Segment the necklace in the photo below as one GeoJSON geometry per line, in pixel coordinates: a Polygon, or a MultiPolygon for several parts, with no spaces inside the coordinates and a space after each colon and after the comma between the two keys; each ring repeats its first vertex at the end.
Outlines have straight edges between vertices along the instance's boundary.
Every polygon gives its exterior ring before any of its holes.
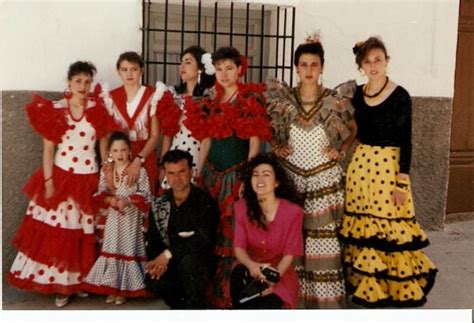
{"type": "Polygon", "coordinates": [[[367,85],[365,88],[363,93],[365,97],[371,98],[375,98],[375,97],[379,96],[386,87],[389,81],[389,77],[387,76],[386,75],[386,80],[384,84],[380,90],[376,93],[372,95],[367,94],[366,91],[367,85]]]}
{"type": "Polygon", "coordinates": [[[73,115],[71,108],[72,106],[69,99],[67,99],[67,104],[70,115],[73,120],[77,122],[82,120],[82,119],[84,115],[85,106],[87,101],[86,100],[88,99],[84,99],[83,105],[80,107],[82,108],[81,115],[80,117],[76,119],[73,115]]]}
{"type": "Polygon", "coordinates": [[[127,164],[123,169],[121,172],[120,176],[116,167],[114,167],[114,184],[117,188],[119,186],[122,180],[126,174],[129,164],[127,164]]]}

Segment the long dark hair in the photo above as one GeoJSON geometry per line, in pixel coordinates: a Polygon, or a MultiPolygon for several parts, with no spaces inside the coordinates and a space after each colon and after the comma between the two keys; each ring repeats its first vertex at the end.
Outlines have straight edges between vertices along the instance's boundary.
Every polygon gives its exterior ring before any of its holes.
{"type": "MultiPolygon", "coordinates": [[[[185,49],[180,55],[180,59],[182,59],[184,55],[189,54],[193,56],[197,63],[198,68],[201,72],[201,81],[194,87],[192,96],[202,96],[205,90],[212,87],[215,82],[215,75],[209,75],[205,73],[205,68],[201,60],[203,55],[206,53],[205,49],[197,45],[193,45],[185,49]]],[[[180,84],[175,86],[175,89],[178,94],[183,94],[187,90],[186,83],[182,82],[180,84]]]]}
{"type": "Polygon", "coordinates": [[[250,221],[263,228],[266,229],[265,217],[259,203],[257,196],[252,187],[251,181],[254,169],[261,164],[267,164],[271,166],[275,174],[275,178],[279,185],[275,189],[275,196],[284,199],[301,206],[303,205],[303,200],[297,191],[292,180],[290,178],[274,153],[261,153],[256,156],[245,164],[240,171],[240,177],[244,186],[244,190],[243,197],[245,198],[247,206],[247,215],[250,221]]]}

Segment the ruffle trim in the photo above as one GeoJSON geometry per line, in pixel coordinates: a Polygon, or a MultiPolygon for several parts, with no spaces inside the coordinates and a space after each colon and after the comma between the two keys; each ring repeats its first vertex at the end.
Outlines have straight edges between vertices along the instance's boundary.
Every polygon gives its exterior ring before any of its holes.
{"type": "Polygon", "coordinates": [[[81,286],[82,290],[96,294],[103,295],[112,295],[120,297],[130,298],[149,297],[153,296],[146,289],[142,289],[134,291],[126,290],[121,290],[107,286],[102,285],[100,286],[94,285],[87,283],[83,283],[81,286]]]}
{"type": "Polygon", "coordinates": [[[61,143],[63,134],[70,128],[66,117],[66,109],[55,109],[52,101],[46,99],[38,95],[34,94],[31,102],[26,105],[27,114],[32,127],[43,137],[57,144],[61,143]]]}
{"type": "MultiPolygon", "coordinates": [[[[170,91],[166,91],[158,102],[156,115],[160,122],[160,126],[163,134],[167,136],[172,137],[179,131],[179,120],[181,116],[181,111],[179,107],[176,103],[172,94],[170,91]]],[[[190,102],[189,100],[184,102],[190,102]]]]}
{"type": "Polygon", "coordinates": [[[73,272],[80,272],[83,276],[87,274],[92,267],[96,260],[95,243],[95,238],[93,234],[84,234],[81,229],[74,230],[56,227],[51,226],[36,220],[31,216],[26,215],[12,243],[18,250],[34,261],[39,263],[73,272]]]}
{"type": "Polygon", "coordinates": [[[217,96],[214,98],[207,96],[195,103],[191,98],[186,98],[187,110],[187,117],[183,123],[191,132],[196,139],[201,140],[208,137],[218,139],[223,139],[232,136],[234,132],[241,139],[249,139],[250,137],[257,136],[263,140],[270,140],[272,136],[272,132],[270,126],[270,121],[265,109],[265,101],[262,94],[265,86],[254,84],[239,84],[239,89],[236,98],[231,102],[219,103],[219,100],[222,95],[220,85],[216,85],[217,96]]]}
{"type": "Polygon", "coordinates": [[[355,216],[347,212],[343,218],[341,228],[339,232],[339,237],[341,242],[361,247],[374,248],[378,250],[391,252],[395,251],[418,250],[423,248],[429,245],[429,241],[417,222],[414,218],[408,219],[399,218],[397,219],[385,219],[376,217],[372,217],[364,214],[355,216]]]}
{"type": "MultiPolygon", "coordinates": [[[[431,276],[427,276],[424,278],[426,282],[425,286],[421,288],[423,295],[421,299],[417,300],[410,299],[405,301],[397,300],[390,296],[384,299],[379,300],[374,302],[370,302],[364,299],[357,296],[353,295],[352,302],[368,308],[376,308],[393,307],[402,308],[419,307],[425,304],[427,300],[426,297],[429,293],[434,285],[435,280],[436,276],[436,271],[431,276]]],[[[351,282],[346,281],[346,288],[348,293],[352,294],[356,291],[356,287],[350,283],[351,282]]]]}
{"type": "Polygon", "coordinates": [[[98,209],[98,204],[94,201],[93,196],[98,186],[98,177],[96,173],[88,174],[77,174],[68,172],[54,165],[52,178],[55,191],[53,196],[49,199],[45,199],[45,195],[44,176],[42,168],[38,169],[31,177],[23,189],[26,196],[40,206],[46,209],[57,209],[58,205],[71,197],[78,206],[81,213],[92,214],[96,214],[98,209]]]}
{"type": "Polygon", "coordinates": [[[85,114],[86,119],[92,125],[96,132],[96,137],[101,138],[113,131],[119,131],[123,128],[114,120],[108,112],[100,95],[102,92],[101,85],[97,84],[94,91],[94,95],[91,99],[95,102],[95,107],[86,109],[85,114]]]}
{"type": "Polygon", "coordinates": [[[69,286],[58,284],[40,284],[28,279],[19,279],[9,272],[6,277],[9,284],[17,288],[34,292],[45,294],[53,294],[70,295],[75,294],[82,290],[81,287],[82,284],[69,285],[69,286]]]}

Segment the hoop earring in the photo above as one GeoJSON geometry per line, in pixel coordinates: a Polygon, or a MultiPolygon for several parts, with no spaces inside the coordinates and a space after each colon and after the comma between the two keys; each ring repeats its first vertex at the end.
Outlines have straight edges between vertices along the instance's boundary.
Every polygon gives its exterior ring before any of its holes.
{"type": "Polygon", "coordinates": [[[67,87],[64,91],[64,96],[66,99],[70,99],[72,97],[72,93],[70,89],[70,87],[67,87]]]}

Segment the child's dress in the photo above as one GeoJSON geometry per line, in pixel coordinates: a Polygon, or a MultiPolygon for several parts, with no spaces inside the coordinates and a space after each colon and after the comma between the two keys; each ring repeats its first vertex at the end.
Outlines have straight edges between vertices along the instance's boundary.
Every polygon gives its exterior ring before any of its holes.
{"type": "MultiPolygon", "coordinates": [[[[139,178],[136,183],[131,187],[127,185],[127,174],[121,175],[116,190],[115,196],[119,198],[128,198],[132,203],[121,212],[111,207],[108,207],[102,248],[99,257],[86,278],[84,283],[83,290],[98,294],[111,295],[130,298],[148,296],[144,283],[146,258],[143,230],[142,232],[144,216],[149,210],[151,194],[150,189],[150,183],[145,169],[141,167],[139,178]]],[[[110,194],[107,189],[104,175],[101,171],[98,195],[97,199],[101,201],[110,194]]]]}

